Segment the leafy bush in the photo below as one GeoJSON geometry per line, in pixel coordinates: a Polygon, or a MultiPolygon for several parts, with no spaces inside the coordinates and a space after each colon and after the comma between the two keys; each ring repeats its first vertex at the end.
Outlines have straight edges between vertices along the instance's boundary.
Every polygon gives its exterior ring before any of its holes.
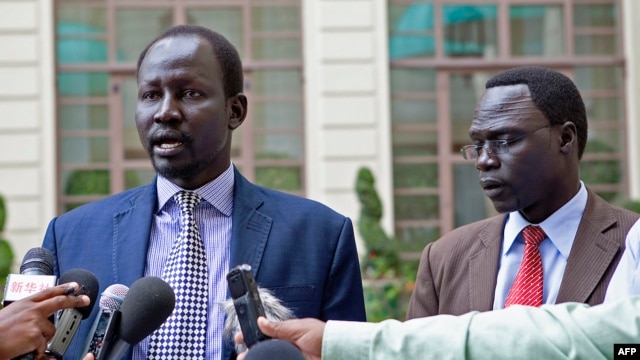
{"type": "Polygon", "coordinates": [[[370,170],[362,167],[358,172],[356,183],[356,192],[361,205],[360,217],[357,224],[357,228],[366,246],[367,250],[361,261],[366,308],[368,321],[377,322],[385,319],[394,318],[400,320],[405,319],[408,302],[414,285],[417,268],[417,261],[401,261],[399,253],[399,241],[386,234],[380,223],[383,213],[382,204],[375,188],[375,180],[370,170]]]}
{"type": "Polygon", "coordinates": [[[11,246],[7,239],[4,238],[4,227],[6,222],[7,214],[4,198],[1,194],[0,196],[0,295],[4,295],[4,287],[6,279],[10,272],[14,257],[14,254],[11,246]]]}

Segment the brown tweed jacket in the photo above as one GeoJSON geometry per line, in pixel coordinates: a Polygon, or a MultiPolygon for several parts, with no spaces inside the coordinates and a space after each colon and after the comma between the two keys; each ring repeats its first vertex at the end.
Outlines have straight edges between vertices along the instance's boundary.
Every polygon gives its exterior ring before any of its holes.
{"type": "MultiPolygon", "coordinates": [[[[422,254],[416,282],[408,309],[407,319],[443,314],[459,315],[472,311],[492,311],[502,242],[502,233],[507,215],[502,214],[460,227],[443,236],[438,240],[426,246],[422,254]]],[[[611,205],[588,189],[588,201],[577,231],[568,260],[557,298],[557,303],[575,301],[593,305],[602,303],[609,282],[624,250],[626,234],[640,215],[611,205]]]]}

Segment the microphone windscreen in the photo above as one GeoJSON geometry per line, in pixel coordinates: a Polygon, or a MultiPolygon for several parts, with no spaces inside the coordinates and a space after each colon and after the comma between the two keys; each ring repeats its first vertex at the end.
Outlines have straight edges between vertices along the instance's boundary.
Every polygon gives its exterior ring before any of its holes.
{"type": "Polygon", "coordinates": [[[77,268],[69,270],[62,275],[59,280],[59,283],[62,284],[70,282],[74,282],[78,283],[80,287],[79,292],[81,294],[87,295],[89,297],[90,301],[89,305],[77,308],[77,310],[82,314],[82,319],[86,319],[90,315],[98,295],[99,289],[99,284],[97,278],[89,271],[77,268]]]}
{"type": "Polygon", "coordinates": [[[284,360],[305,360],[304,356],[298,348],[286,341],[275,339],[270,339],[268,340],[260,341],[250,348],[244,360],[269,360],[273,359],[284,360]]]}
{"type": "Polygon", "coordinates": [[[127,286],[120,284],[112,284],[103,291],[100,298],[99,303],[99,308],[104,309],[115,311],[119,309],[124,299],[127,294],[129,289],[127,286]]]}
{"type": "Polygon", "coordinates": [[[120,307],[121,317],[120,325],[118,331],[119,337],[131,345],[135,345],[154,331],[165,321],[172,312],[175,306],[175,294],[171,286],[161,279],[157,277],[144,277],[135,281],[131,286],[124,301],[120,307]]]}
{"type": "Polygon", "coordinates": [[[53,256],[47,249],[40,247],[29,249],[24,257],[20,269],[20,274],[54,275],[53,269],[54,261],[53,256]]]}

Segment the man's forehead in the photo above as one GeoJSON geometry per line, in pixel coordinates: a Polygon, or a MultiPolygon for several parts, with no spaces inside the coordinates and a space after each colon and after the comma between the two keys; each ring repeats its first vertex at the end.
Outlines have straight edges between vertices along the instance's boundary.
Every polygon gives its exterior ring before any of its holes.
{"type": "Polygon", "coordinates": [[[478,103],[474,112],[473,118],[470,130],[472,132],[478,129],[504,129],[518,126],[539,118],[543,121],[545,118],[541,111],[536,107],[531,98],[527,84],[519,84],[517,85],[500,86],[487,89],[478,103]]]}
{"type": "Polygon", "coordinates": [[[527,84],[515,84],[511,85],[497,86],[486,89],[481,98],[479,105],[486,103],[502,103],[516,100],[524,98],[530,99],[530,92],[527,84]]]}

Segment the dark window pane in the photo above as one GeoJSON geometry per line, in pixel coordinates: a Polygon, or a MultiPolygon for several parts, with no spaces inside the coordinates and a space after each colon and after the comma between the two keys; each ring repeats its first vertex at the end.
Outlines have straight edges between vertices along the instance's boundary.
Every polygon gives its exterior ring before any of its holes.
{"type": "Polygon", "coordinates": [[[601,184],[615,184],[620,183],[622,173],[621,168],[621,164],[619,160],[589,161],[583,160],[581,164],[581,179],[584,181],[586,185],[601,184]]]}
{"type": "Polygon", "coordinates": [[[469,5],[444,5],[442,8],[444,31],[444,51],[447,56],[458,57],[462,56],[467,57],[483,57],[492,58],[496,56],[497,52],[497,6],[491,5],[481,5],[477,6],[469,5]]]}
{"type": "Polygon", "coordinates": [[[140,140],[135,122],[135,113],[137,101],[137,88],[136,79],[132,77],[124,79],[118,95],[120,98],[122,112],[119,117],[122,122],[122,136],[124,147],[124,159],[148,159],[148,154],[141,144],[140,140]]]}
{"type": "Polygon", "coordinates": [[[256,152],[255,155],[256,159],[296,159],[301,160],[303,155],[302,148],[302,140],[300,135],[296,134],[265,134],[258,137],[255,141],[256,152]]]}
{"type": "Polygon", "coordinates": [[[511,52],[513,56],[539,56],[552,57],[562,55],[565,53],[564,39],[563,14],[562,6],[511,6],[509,14],[510,22],[511,52]]]}
{"type": "Polygon", "coordinates": [[[575,35],[575,51],[576,55],[615,55],[620,52],[616,35],[575,35]]]}
{"type": "Polygon", "coordinates": [[[109,128],[109,108],[105,105],[61,105],[59,108],[59,114],[60,130],[105,130],[109,128]]]}
{"type": "Polygon", "coordinates": [[[293,6],[272,6],[268,7],[264,6],[256,6],[252,8],[252,27],[255,32],[289,32],[291,31],[296,32],[301,28],[300,19],[300,8],[293,6]]]}
{"type": "Polygon", "coordinates": [[[455,225],[456,227],[471,223],[488,217],[493,206],[489,200],[485,197],[479,182],[478,173],[473,162],[466,164],[458,164],[454,165],[454,187],[453,191],[455,196],[455,225]]]}
{"type": "Polygon", "coordinates": [[[271,102],[254,102],[251,108],[251,111],[254,117],[253,122],[256,129],[276,130],[281,129],[298,129],[302,132],[302,106],[301,102],[270,101],[271,102]]]}
{"type": "Polygon", "coordinates": [[[613,130],[591,129],[589,132],[589,136],[585,150],[589,153],[618,153],[623,150],[624,136],[619,130],[613,130]]]}
{"type": "Polygon", "coordinates": [[[432,195],[397,195],[395,198],[395,215],[397,220],[414,220],[437,219],[439,216],[439,200],[438,196],[432,195]]]}
{"type": "Polygon", "coordinates": [[[278,39],[271,38],[269,39],[257,39],[253,41],[253,54],[256,60],[296,60],[301,58],[300,39],[278,39]]]}
{"type": "Polygon", "coordinates": [[[618,20],[617,7],[613,4],[576,4],[574,7],[574,23],[575,27],[615,27],[618,20]]]}
{"type": "Polygon", "coordinates": [[[99,72],[58,72],[57,83],[58,91],[60,96],[78,97],[95,96],[106,96],[108,93],[108,87],[109,79],[107,73],[99,72]]]}
{"type": "Polygon", "coordinates": [[[587,118],[589,123],[600,122],[606,123],[617,122],[621,121],[624,110],[621,99],[616,97],[614,98],[597,98],[583,97],[587,112],[587,118]]]}
{"type": "Polygon", "coordinates": [[[402,5],[389,5],[389,56],[391,60],[415,57],[432,57],[435,53],[435,45],[433,33],[433,8],[431,4],[416,3],[408,6],[402,5]]]}
{"type": "Polygon", "coordinates": [[[437,121],[437,105],[435,100],[414,99],[392,99],[391,106],[391,118],[393,124],[435,124],[437,121]]]}
{"type": "Polygon", "coordinates": [[[129,170],[125,171],[125,187],[128,189],[150,183],[154,179],[155,175],[155,171],[151,169],[147,169],[143,170],[129,170]]]}
{"type": "Polygon", "coordinates": [[[172,13],[170,9],[135,9],[121,8],[116,11],[116,34],[117,52],[114,57],[120,62],[136,62],[142,49],[157,36],[172,25],[172,13]]]}
{"type": "Polygon", "coordinates": [[[300,96],[302,93],[300,72],[297,70],[263,70],[254,72],[251,77],[252,81],[252,91],[257,95],[269,96],[284,95],[291,95],[300,96]]]}
{"type": "Polygon", "coordinates": [[[393,170],[394,188],[398,189],[401,188],[436,188],[438,185],[438,165],[425,163],[419,164],[410,163],[410,164],[395,163],[393,170]]]}
{"type": "Polygon", "coordinates": [[[392,135],[393,153],[395,157],[402,156],[416,156],[437,155],[437,134],[429,131],[419,131],[414,131],[401,133],[396,131],[392,135]]]}
{"type": "Polygon", "coordinates": [[[583,66],[575,68],[575,80],[576,84],[581,91],[592,90],[616,90],[621,89],[623,80],[622,75],[622,69],[617,66],[583,66]]]}
{"type": "Polygon", "coordinates": [[[390,86],[393,93],[409,92],[428,93],[433,93],[436,89],[436,84],[435,71],[432,69],[418,69],[396,68],[392,68],[390,71],[390,86]]]}
{"type": "Polygon", "coordinates": [[[300,190],[302,187],[302,181],[300,173],[300,167],[296,166],[288,167],[280,167],[273,166],[269,167],[256,167],[256,183],[269,188],[287,191],[291,191],[300,190]]]}
{"type": "Polygon", "coordinates": [[[242,19],[242,12],[240,8],[206,8],[192,7],[187,10],[188,23],[207,27],[220,33],[226,37],[237,49],[242,60],[249,61],[245,57],[243,24],[242,19]]]}
{"type": "Polygon", "coordinates": [[[109,161],[109,146],[108,139],[103,137],[92,138],[88,137],[79,138],[71,137],[62,138],[60,144],[60,155],[62,163],[69,164],[73,163],[77,164],[82,163],[101,163],[109,161]]]}
{"type": "Polygon", "coordinates": [[[420,253],[427,244],[436,240],[440,237],[440,232],[439,228],[426,226],[422,227],[417,227],[396,227],[395,231],[396,237],[399,241],[399,246],[401,251],[420,253]]]}
{"type": "Polygon", "coordinates": [[[106,170],[74,170],[63,173],[63,180],[62,184],[64,184],[63,193],[66,195],[105,195],[109,194],[110,186],[109,172],[106,170]]]}

